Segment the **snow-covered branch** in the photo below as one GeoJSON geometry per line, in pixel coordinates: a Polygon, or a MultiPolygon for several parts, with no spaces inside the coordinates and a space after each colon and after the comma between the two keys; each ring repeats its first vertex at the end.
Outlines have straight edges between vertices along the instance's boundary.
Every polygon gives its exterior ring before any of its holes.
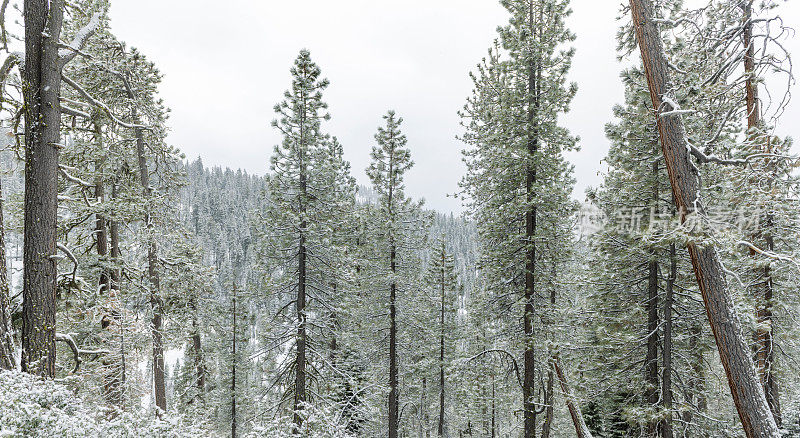
{"type": "Polygon", "coordinates": [[[73,59],[80,51],[86,43],[89,37],[97,31],[100,25],[100,13],[95,13],[86,25],[77,32],[70,44],[64,47],[59,50],[59,66],[62,68],[73,59]]]}

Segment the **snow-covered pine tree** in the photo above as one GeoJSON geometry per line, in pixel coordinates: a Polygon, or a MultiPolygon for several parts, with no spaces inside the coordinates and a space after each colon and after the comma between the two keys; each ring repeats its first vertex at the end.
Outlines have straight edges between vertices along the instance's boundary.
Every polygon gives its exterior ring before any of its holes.
{"type": "Polygon", "coordinates": [[[413,165],[405,136],[400,129],[403,119],[390,110],[384,117],[386,127],[379,127],[375,138],[377,145],[373,146],[371,154],[372,161],[367,170],[367,174],[378,197],[374,218],[375,222],[374,229],[378,234],[373,237],[378,252],[374,278],[379,280],[380,290],[388,292],[389,331],[388,348],[388,380],[389,384],[387,429],[389,438],[397,438],[400,425],[400,405],[398,335],[402,322],[398,322],[398,303],[411,289],[409,272],[413,272],[416,254],[425,238],[425,231],[429,219],[421,210],[422,202],[415,202],[405,194],[404,175],[413,165]]]}
{"type": "Polygon", "coordinates": [[[301,430],[304,406],[311,401],[309,383],[320,383],[318,372],[327,359],[325,340],[330,338],[331,319],[335,289],[341,286],[341,271],[336,269],[339,251],[336,242],[337,233],[349,228],[342,222],[349,218],[344,213],[355,195],[354,184],[348,174],[350,166],[343,160],[341,145],[322,130],[322,122],[330,118],[321,94],[330,82],[320,77],[322,70],[312,61],[308,50],[302,50],[294,62],[291,87],[285,94],[285,100],[274,107],[279,118],[271,124],[283,134],[283,142],[276,146],[271,161],[272,174],[269,185],[270,203],[264,218],[264,234],[270,255],[269,261],[274,283],[270,288],[286,303],[278,308],[276,320],[280,322],[272,340],[280,349],[290,344],[293,351],[279,370],[277,379],[292,382],[288,387],[293,397],[294,422],[297,432],[301,430]],[[293,304],[294,312],[289,310],[293,304]]]}
{"type": "MultiPolygon", "coordinates": [[[[508,346],[522,350],[523,368],[522,396],[525,438],[534,437],[538,412],[535,387],[537,380],[536,363],[545,364],[547,360],[536,359],[535,328],[538,308],[537,297],[550,274],[541,261],[563,249],[552,244],[546,250],[542,243],[559,228],[558,221],[567,220],[574,206],[569,199],[573,183],[570,166],[563,157],[563,152],[576,149],[576,139],[558,124],[558,116],[568,110],[569,104],[576,91],[575,85],[567,83],[566,75],[570,68],[573,51],[564,47],[575,38],[566,27],[564,19],[570,12],[568,0],[509,0],[501,2],[511,15],[510,24],[499,29],[500,47],[495,48],[473,76],[475,89],[462,114],[466,131],[462,139],[471,147],[465,151],[467,173],[462,182],[469,208],[479,228],[482,262],[488,285],[503,302],[499,305],[510,307],[522,296],[523,333],[506,332],[518,341],[508,346]]],[[[569,242],[561,241],[558,246],[567,246],[569,242]]],[[[505,322],[513,325],[514,318],[505,322]]]]}
{"type": "Polygon", "coordinates": [[[450,391],[454,386],[450,377],[454,351],[454,341],[458,337],[456,320],[458,304],[459,285],[455,267],[454,257],[449,253],[444,236],[440,236],[431,252],[430,262],[425,279],[428,287],[430,304],[424,306],[434,312],[426,311],[420,316],[424,319],[420,321],[421,327],[430,327],[427,334],[423,339],[427,342],[431,339],[438,339],[438,347],[432,351],[435,360],[438,388],[438,403],[437,436],[441,437],[450,435],[448,430],[450,418],[447,412],[453,396],[450,391]],[[438,321],[437,325],[430,325],[430,321],[438,321]]]}

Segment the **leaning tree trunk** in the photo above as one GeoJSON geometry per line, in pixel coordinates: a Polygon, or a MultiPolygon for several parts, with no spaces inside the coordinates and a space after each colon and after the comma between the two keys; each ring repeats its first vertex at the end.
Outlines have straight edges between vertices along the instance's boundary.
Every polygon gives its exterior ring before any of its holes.
{"type": "MultiPolygon", "coordinates": [[[[709,322],[717,344],[722,364],[726,372],[732,395],[745,433],[749,438],[762,437],[779,437],[779,431],[770,411],[747,347],[738,316],[735,312],[718,256],[713,246],[700,246],[691,240],[687,246],[701,293],[703,297],[709,322]]],[[[680,115],[657,116],[659,135],[676,205],[683,223],[689,215],[703,215],[703,210],[698,197],[699,181],[697,170],[690,161],[685,131],[680,115]]],[[[670,91],[669,66],[658,29],[653,18],[652,7],[650,0],[630,0],[630,9],[654,110],[660,113],[665,105],[664,99],[670,91]]]]}
{"type": "MultiPolygon", "coordinates": [[[[772,303],[774,291],[770,263],[768,259],[764,267],[756,266],[754,270],[755,278],[759,280],[755,286],[757,329],[755,336],[756,360],[756,368],[765,392],[766,399],[776,423],[781,424],[780,406],[777,386],[774,375],[774,325],[772,319],[772,303]]],[[[740,4],[743,11],[743,37],[746,48],[744,60],[746,101],[748,136],[754,148],[754,153],[771,153],[769,139],[764,137],[760,131],[763,127],[758,95],[758,86],[756,82],[754,46],[752,23],[752,0],[740,4]]],[[[774,251],[773,224],[772,216],[769,212],[761,226],[766,251],[774,251]]],[[[774,178],[769,177],[767,183],[770,189],[774,183],[774,178]]],[[[754,251],[751,256],[756,256],[754,251]]]]}
{"type": "Polygon", "coordinates": [[[60,132],[60,112],[59,97],[61,82],[58,48],[63,16],[63,0],[24,0],[25,41],[25,62],[23,72],[23,88],[25,128],[25,159],[24,248],[22,350],[21,366],[23,371],[53,378],[55,371],[55,341],[56,279],[57,275],[56,252],[59,136],[60,132]]]}
{"type": "Polygon", "coordinates": [[[10,290],[7,272],[6,249],[3,216],[3,199],[2,186],[0,182],[0,369],[13,370],[16,366],[14,355],[13,337],[10,324],[10,290]]]}
{"type": "MultiPolygon", "coordinates": [[[[163,300],[160,295],[160,278],[158,270],[158,249],[156,240],[154,235],[155,231],[152,215],[152,206],[148,205],[146,209],[146,215],[145,220],[147,232],[148,248],[147,258],[148,264],[148,274],[150,285],[149,299],[152,311],[151,327],[154,393],[156,406],[162,412],[166,412],[167,407],[166,400],[164,354],[162,327],[163,323],[163,300]]],[[[143,194],[147,202],[151,202],[152,190],[146,156],[143,129],[137,126],[133,129],[135,133],[140,179],[143,189],[143,194]]],[[[132,114],[134,123],[139,123],[135,107],[132,114]]]]}
{"type": "Polygon", "coordinates": [[[577,401],[574,397],[566,380],[561,363],[559,355],[555,354],[552,360],[552,367],[554,368],[564,395],[576,432],[576,438],[592,438],[592,434],[586,424],[577,401]]]}

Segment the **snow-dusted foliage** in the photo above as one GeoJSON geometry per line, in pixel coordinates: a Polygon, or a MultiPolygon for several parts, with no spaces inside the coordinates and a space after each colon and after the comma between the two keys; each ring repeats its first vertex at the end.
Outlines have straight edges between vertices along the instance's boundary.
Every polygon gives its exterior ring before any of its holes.
{"type": "Polygon", "coordinates": [[[337,417],[336,413],[329,408],[307,404],[301,412],[303,418],[301,431],[297,432],[292,432],[294,424],[292,416],[285,416],[277,418],[265,424],[253,426],[253,431],[243,436],[248,438],[356,438],[356,435],[348,433],[337,417]]]}
{"type": "Polygon", "coordinates": [[[96,406],[87,404],[68,387],[50,380],[43,380],[30,374],[13,371],[0,372],[0,437],[58,437],[71,438],[100,436],[114,438],[159,438],[163,437],[188,438],[214,436],[195,420],[186,421],[179,417],[166,416],[155,418],[145,413],[133,411],[118,412],[114,415],[96,406]]]}

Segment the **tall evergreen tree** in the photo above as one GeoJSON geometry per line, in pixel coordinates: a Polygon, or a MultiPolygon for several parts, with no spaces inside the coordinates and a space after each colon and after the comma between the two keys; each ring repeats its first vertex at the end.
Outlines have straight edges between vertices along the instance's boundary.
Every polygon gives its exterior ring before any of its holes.
{"type": "Polygon", "coordinates": [[[324,340],[330,335],[329,310],[333,304],[334,288],[337,283],[336,259],[339,250],[335,242],[336,233],[344,228],[347,217],[343,210],[354,196],[354,185],[348,173],[349,165],[343,160],[341,147],[336,140],[323,132],[321,123],[330,118],[321,93],[330,83],[320,77],[321,69],[312,61],[308,50],[301,50],[291,70],[293,81],[282,102],[274,107],[279,118],[272,123],[283,135],[283,142],[276,146],[271,162],[272,174],[269,187],[271,203],[266,214],[266,237],[270,250],[277,291],[294,305],[294,315],[288,316],[283,305],[276,315],[286,323],[275,336],[279,339],[292,339],[294,352],[287,370],[293,377],[292,391],[295,429],[299,432],[302,426],[304,405],[310,401],[309,383],[320,379],[316,372],[326,360],[324,340]]]}
{"type": "Polygon", "coordinates": [[[373,146],[371,154],[372,162],[367,170],[367,174],[378,197],[376,216],[379,235],[375,236],[381,253],[379,270],[383,273],[389,294],[388,308],[389,312],[389,356],[388,379],[389,386],[388,405],[388,437],[397,438],[400,424],[400,404],[398,338],[398,311],[397,307],[399,295],[408,292],[402,273],[407,267],[414,255],[410,253],[415,247],[423,228],[425,219],[420,210],[421,203],[413,202],[405,193],[404,175],[413,165],[405,136],[400,129],[403,119],[390,110],[384,117],[386,127],[379,127],[375,138],[377,145],[373,146]]]}
{"type": "Polygon", "coordinates": [[[547,275],[541,268],[541,260],[556,253],[542,250],[542,242],[559,229],[557,222],[566,218],[574,207],[569,200],[572,185],[571,168],[562,153],[576,148],[576,140],[563,128],[558,126],[558,116],[567,110],[577,87],[566,83],[566,75],[570,67],[573,51],[562,48],[575,38],[565,25],[564,19],[570,12],[568,1],[526,0],[501,2],[511,15],[510,24],[499,30],[502,53],[492,52],[474,77],[475,89],[462,114],[467,131],[463,138],[472,147],[465,152],[468,172],[462,183],[471,211],[479,225],[483,260],[490,286],[509,298],[521,293],[523,305],[523,330],[519,338],[523,354],[523,373],[522,392],[525,438],[533,437],[536,429],[536,363],[547,363],[535,357],[535,325],[537,306],[537,287],[547,275]]]}

